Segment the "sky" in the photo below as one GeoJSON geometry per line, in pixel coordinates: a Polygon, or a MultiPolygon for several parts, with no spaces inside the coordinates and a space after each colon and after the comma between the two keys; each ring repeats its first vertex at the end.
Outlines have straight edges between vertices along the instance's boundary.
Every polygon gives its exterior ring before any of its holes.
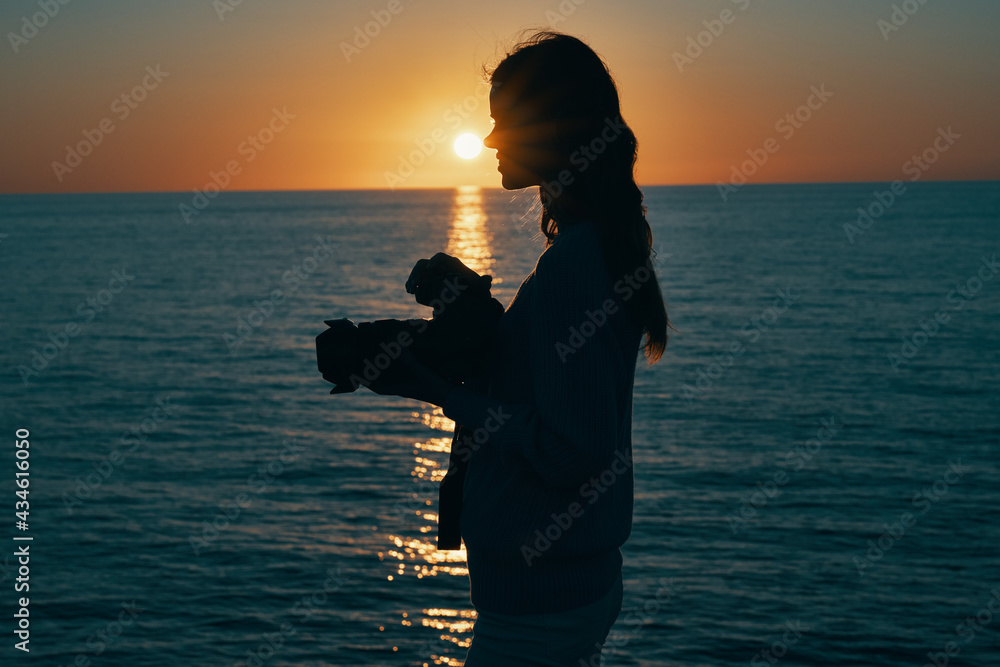
{"type": "Polygon", "coordinates": [[[497,62],[527,29],[554,29],[581,38],[604,58],[619,86],[623,115],[640,142],[636,177],[640,185],[813,182],[1000,179],[1000,38],[1000,3],[993,0],[645,0],[361,0],[322,2],[315,0],[5,0],[0,7],[0,122],[0,193],[189,191],[215,184],[227,190],[312,190],[500,186],[494,150],[485,149],[473,160],[457,156],[452,141],[463,132],[484,136],[490,131],[488,92],[482,66],[497,62]]]}

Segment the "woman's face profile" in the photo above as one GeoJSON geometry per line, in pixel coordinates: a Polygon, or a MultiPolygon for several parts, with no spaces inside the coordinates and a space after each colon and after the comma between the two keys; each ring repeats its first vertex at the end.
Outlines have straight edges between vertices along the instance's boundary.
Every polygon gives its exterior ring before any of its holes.
{"type": "Polygon", "coordinates": [[[516,99],[515,95],[498,83],[494,83],[490,92],[490,106],[494,127],[490,134],[484,138],[484,145],[497,151],[498,169],[502,177],[502,186],[509,191],[541,184],[548,170],[545,165],[552,163],[553,151],[545,148],[547,140],[551,140],[551,130],[537,118],[536,105],[516,99]]]}

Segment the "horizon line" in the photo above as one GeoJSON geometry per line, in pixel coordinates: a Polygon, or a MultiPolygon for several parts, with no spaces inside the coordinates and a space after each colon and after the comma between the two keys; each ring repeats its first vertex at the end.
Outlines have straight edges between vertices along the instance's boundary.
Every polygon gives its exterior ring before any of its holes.
{"type": "MultiPolygon", "coordinates": [[[[219,193],[316,193],[339,192],[383,192],[453,190],[464,188],[475,187],[481,190],[506,190],[500,186],[481,186],[473,184],[459,184],[451,186],[383,188],[332,188],[245,189],[227,188],[219,193]]],[[[806,181],[747,183],[738,187],[742,189],[748,187],[838,185],[881,185],[890,184],[898,181],[905,184],[918,183],[1000,183],[1000,178],[985,178],[981,179],[919,179],[915,181],[898,179],[873,181],[806,181]]],[[[0,192],[0,197],[35,196],[137,194],[189,194],[193,192],[204,192],[196,187],[185,190],[101,190],[70,192],[40,191],[34,192],[0,192]]],[[[682,184],[676,183],[638,184],[638,188],[715,188],[726,183],[694,183],[682,184]]],[[[538,186],[529,186],[517,190],[530,190],[538,186]]]]}

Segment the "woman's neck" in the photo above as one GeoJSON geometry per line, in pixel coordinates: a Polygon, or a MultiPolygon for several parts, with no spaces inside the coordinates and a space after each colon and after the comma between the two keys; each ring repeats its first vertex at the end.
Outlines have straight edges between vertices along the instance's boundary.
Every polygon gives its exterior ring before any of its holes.
{"type": "Polygon", "coordinates": [[[565,228],[589,220],[589,209],[576,199],[563,192],[560,196],[550,200],[548,207],[550,215],[554,218],[560,228],[565,228]]]}

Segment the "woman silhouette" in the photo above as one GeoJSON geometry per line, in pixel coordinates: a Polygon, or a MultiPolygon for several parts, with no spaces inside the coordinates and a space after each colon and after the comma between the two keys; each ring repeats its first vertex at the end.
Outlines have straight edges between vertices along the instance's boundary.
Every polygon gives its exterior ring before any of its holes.
{"type": "MultiPolygon", "coordinates": [[[[598,665],[603,644],[622,607],[621,546],[630,534],[633,500],[631,421],[634,372],[642,335],[648,364],[658,361],[665,348],[669,323],[652,262],[652,237],[641,192],[634,181],[637,139],[621,117],[617,88],[602,59],[581,40],[546,30],[521,43],[489,73],[491,115],[496,125],[484,143],[496,151],[505,190],[539,186],[546,248],[497,324],[489,377],[453,386],[405,353],[403,359],[418,380],[372,389],[434,403],[469,434],[459,457],[457,437],[447,478],[459,478],[460,520],[456,520],[466,544],[472,600],[478,615],[465,666],[598,665]]],[[[442,254],[418,262],[411,279],[419,280],[421,272],[462,266],[458,259],[442,254]]],[[[443,483],[440,517],[443,532],[448,510],[443,483]]]]}

